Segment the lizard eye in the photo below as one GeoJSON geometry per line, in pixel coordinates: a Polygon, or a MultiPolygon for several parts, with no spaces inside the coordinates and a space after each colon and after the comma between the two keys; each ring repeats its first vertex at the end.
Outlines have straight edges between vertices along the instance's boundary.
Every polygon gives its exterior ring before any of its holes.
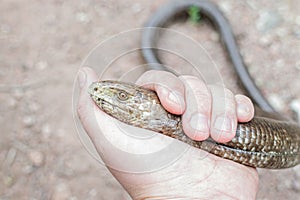
{"type": "Polygon", "coordinates": [[[124,101],[128,99],[128,94],[124,91],[122,91],[118,93],[118,99],[121,99],[119,100],[124,101]]]}

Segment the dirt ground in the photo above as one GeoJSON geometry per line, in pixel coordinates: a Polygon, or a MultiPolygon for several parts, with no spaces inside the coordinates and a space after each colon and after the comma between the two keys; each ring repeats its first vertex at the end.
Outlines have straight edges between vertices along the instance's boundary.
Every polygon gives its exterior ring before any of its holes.
{"type": "MultiPolygon", "coordinates": [[[[0,200],[25,199],[49,199],[58,200],[67,199],[71,200],[84,199],[131,199],[104,166],[91,157],[78,138],[73,119],[72,99],[73,85],[76,74],[83,60],[98,43],[119,32],[142,27],[150,16],[165,0],[150,1],[108,0],[92,0],[70,1],[56,0],[46,1],[30,0],[26,1],[10,0],[2,0],[0,4],[0,126],[0,158],[1,164],[0,200]]],[[[267,0],[243,1],[224,0],[220,1],[214,0],[229,19],[248,67],[256,82],[265,95],[279,112],[291,117],[291,102],[300,101],[300,8],[298,0],[274,1],[267,0]]],[[[219,66],[227,86],[236,92],[240,91],[238,86],[236,77],[223,49],[218,42],[218,36],[206,22],[197,26],[186,23],[177,23],[171,27],[188,35],[201,43],[219,66]]],[[[300,195],[300,166],[284,170],[259,170],[260,180],[260,189],[257,199],[298,199],[300,195]]],[[[141,54],[136,60],[142,61],[141,54]]],[[[137,62],[132,59],[128,64],[137,62]]]]}

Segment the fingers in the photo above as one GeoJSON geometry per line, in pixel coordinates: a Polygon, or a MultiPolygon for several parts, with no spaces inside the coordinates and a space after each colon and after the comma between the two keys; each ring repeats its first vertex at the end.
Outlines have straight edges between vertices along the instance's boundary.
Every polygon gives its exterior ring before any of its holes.
{"type": "Polygon", "coordinates": [[[186,109],[182,117],[183,130],[189,137],[195,140],[201,141],[206,139],[209,137],[210,129],[211,102],[212,101],[210,92],[207,87],[205,83],[198,78],[193,76],[180,76],[180,80],[181,79],[185,86],[185,91],[186,109]]]}
{"type": "Polygon", "coordinates": [[[158,94],[163,106],[170,112],[176,114],[182,114],[182,123],[184,131],[191,139],[201,141],[207,139],[210,135],[216,142],[228,142],[235,136],[236,132],[237,122],[246,122],[251,120],[254,115],[254,108],[250,99],[243,95],[238,95],[234,96],[230,90],[216,85],[208,87],[204,82],[197,77],[191,76],[180,76],[179,78],[168,72],[152,70],[147,72],[141,76],[137,83],[145,86],[150,89],[155,90],[158,94]],[[176,98],[169,98],[175,93],[176,98]]]}
{"type": "Polygon", "coordinates": [[[212,96],[213,101],[212,99],[211,126],[211,136],[215,141],[222,142],[227,142],[231,140],[235,135],[236,131],[237,123],[236,104],[234,95],[231,91],[223,87],[216,85],[213,86],[210,86],[210,88],[212,96]]]}
{"type": "Polygon", "coordinates": [[[141,76],[137,82],[137,84],[141,85],[152,90],[156,91],[164,108],[171,113],[179,115],[183,113],[185,109],[184,92],[184,86],[182,82],[174,75],[168,72],[162,71],[151,70],[146,72],[141,76]]]}
{"type": "Polygon", "coordinates": [[[243,95],[236,95],[235,98],[236,103],[237,107],[237,117],[239,122],[247,122],[251,120],[254,116],[254,107],[252,101],[247,97],[243,95]]]}

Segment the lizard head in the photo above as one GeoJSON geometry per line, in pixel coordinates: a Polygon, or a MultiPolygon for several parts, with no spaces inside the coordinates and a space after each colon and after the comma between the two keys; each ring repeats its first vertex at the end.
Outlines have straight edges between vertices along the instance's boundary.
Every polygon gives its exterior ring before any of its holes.
{"type": "Polygon", "coordinates": [[[88,91],[92,98],[99,108],[107,114],[127,124],[156,131],[161,133],[164,125],[165,128],[168,123],[170,127],[173,127],[178,121],[176,117],[174,117],[163,108],[155,92],[137,85],[130,83],[121,82],[115,81],[98,81],[100,82],[95,82],[90,85],[88,91]]]}
{"type": "Polygon", "coordinates": [[[113,117],[119,120],[128,124],[138,126],[138,127],[142,126],[142,120],[146,121],[146,116],[148,116],[156,105],[161,105],[155,92],[141,87],[134,84],[114,81],[98,81],[100,82],[95,82],[90,85],[88,91],[94,101],[101,110],[113,117]]]}

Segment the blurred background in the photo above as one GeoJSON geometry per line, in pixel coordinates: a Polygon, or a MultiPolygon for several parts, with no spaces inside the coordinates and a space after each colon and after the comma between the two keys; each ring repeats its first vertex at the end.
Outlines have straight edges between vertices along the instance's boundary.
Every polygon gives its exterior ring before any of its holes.
{"type": "MultiPolygon", "coordinates": [[[[0,163],[0,200],[21,199],[50,199],[54,200],[101,199],[130,199],[127,194],[104,166],[91,157],[79,140],[73,120],[72,100],[73,84],[78,70],[82,62],[92,48],[105,39],[120,32],[135,28],[141,28],[154,11],[167,1],[137,0],[82,0],[74,1],[52,0],[47,1],[29,0],[25,1],[11,0],[2,0],[0,4],[0,102],[0,163]]],[[[300,8],[298,0],[248,0],[242,1],[224,0],[220,1],[214,0],[230,22],[249,70],[256,82],[273,106],[281,113],[288,117],[293,117],[300,113],[300,8]]],[[[218,34],[204,19],[197,25],[180,21],[169,26],[188,35],[202,44],[217,64],[229,88],[236,92],[242,92],[232,68],[220,43],[218,34]]],[[[259,170],[261,180],[258,199],[297,199],[300,195],[300,166],[291,169],[281,170],[259,170]]],[[[134,59],[129,59],[127,65],[142,61],[141,55],[134,59]]],[[[139,42],[139,39],[132,38],[132,42],[139,42]]],[[[163,59],[168,63],[168,58],[163,59]]]]}

